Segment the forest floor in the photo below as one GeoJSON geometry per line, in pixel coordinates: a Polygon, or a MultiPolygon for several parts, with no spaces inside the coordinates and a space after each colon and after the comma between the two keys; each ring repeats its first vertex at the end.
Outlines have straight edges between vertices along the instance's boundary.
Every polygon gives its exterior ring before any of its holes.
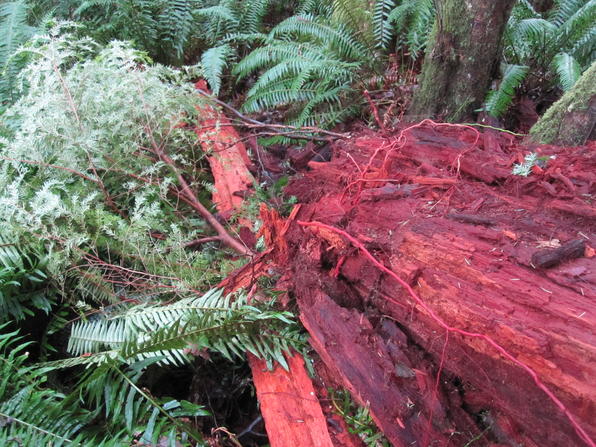
{"type": "Polygon", "coordinates": [[[272,447],[300,439],[300,446],[362,445],[362,440],[349,434],[327,389],[346,388],[357,403],[368,408],[378,428],[392,445],[475,446],[561,446],[594,445],[596,404],[596,338],[593,305],[596,294],[596,206],[596,143],[572,148],[525,143],[520,137],[494,130],[426,121],[402,130],[384,134],[364,128],[354,129],[349,139],[338,140],[318,149],[311,145],[289,154],[262,153],[261,163],[273,170],[289,157],[297,171],[284,193],[297,197],[299,205],[285,221],[266,209],[262,215],[269,250],[227,282],[247,285],[262,271],[277,279],[276,287],[287,292],[280,302],[296,311],[309,334],[318,377],[314,382],[315,393],[297,364],[283,385],[270,383],[285,374],[279,369],[255,381],[272,447]],[[513,165],[522,163],[528,154],[537,154],[537,161],[525,176],[512,174],[513,165]],[[321,409],[306,409],[305,399],[321,409]],[[292,393],[287,392],[288,383],[294,381],[292,393]]]}

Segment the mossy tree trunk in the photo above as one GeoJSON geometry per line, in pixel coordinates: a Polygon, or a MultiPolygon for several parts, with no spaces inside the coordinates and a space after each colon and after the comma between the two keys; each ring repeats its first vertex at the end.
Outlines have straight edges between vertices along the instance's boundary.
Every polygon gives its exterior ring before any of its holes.
{"type": "Polygon", "coordinates": [[[475,109],[480,106],[485,96],[499,58],[501,37],[506,23],[510,15],[514,0],[438,0],[437,5],[437,16],[429,42],[422,70],[419,88],[414,95],[413,102],[407,114],[412,118],[420,119],[429,117],[453,121],[459,121],[469,118],[475,109]]]}
{"type": "Polygon", "coordinates": [[[530,131],[533,140],[541,143],[554,144],[569,146],[582,145],[589,139],[593,139],[596,120],[596,61],[582,75],[575,85],[550,107],[530,131]]]}

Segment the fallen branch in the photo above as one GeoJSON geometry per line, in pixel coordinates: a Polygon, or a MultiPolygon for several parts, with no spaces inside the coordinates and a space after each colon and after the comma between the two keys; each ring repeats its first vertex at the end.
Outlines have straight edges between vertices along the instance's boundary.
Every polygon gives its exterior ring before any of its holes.
{"type": "Polygon", "coordinates": [[[314,140],[312,139],[328,141],[328,139],[314,136],[304,135],[300,135],[300,133],[315,133],[338,139],[347,139],[351,137],[347,134],[334,132],[311,126],[300,127],[296,126],[264,123],[246,116],[239,111],[228,104],[216,98],[212,95],[200,88],[197,88],[197,92],[217,104],[229,111],[241,120],[246,127],[253,128],[267,128],[275,130],[274,134],[278,134],[294,138],[314,140]]]}

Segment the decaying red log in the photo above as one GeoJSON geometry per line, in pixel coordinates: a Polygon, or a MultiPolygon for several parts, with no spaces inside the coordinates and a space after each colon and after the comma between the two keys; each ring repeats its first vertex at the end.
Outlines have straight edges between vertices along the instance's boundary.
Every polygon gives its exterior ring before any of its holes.
{"type": "Polygon", "coordinates": [[[431,128],[418,128],[399,144],[375,134],[335,145],[333,162],[311,164],[312,171],[290,185],[289,192],[305,202],[297,218],[343,229],[388,270],[382,270],[354,244],[328,226],[291,227],[288,233],[288,245],[293,251],[287,264],[301,318],[321,359],[360,404],[369,405],[372,417],[394,446],[425,445],[443,446],[494,445],[549,447],[595,445],[596,387],[596,341],[593,305],[596,294],[595,258],[569,256],[545,270],[532,267],[532,253],[582,238],[589,249],[595,247],[596,227],[588,212],[575,213],[559,205],[570,195],[584,209],[593,209],[588,200],[596,184],[596,154],[588,151],[572,153],[563,148],[541,147],[545,153],[555,155],[563,176],[573,183],[574,192],[562,180],[554,179],[551,194],[534,187],[550,169],[523,179],[510,174],[511,160],[527,150],[508,137],[498,140],[500,152],[489,154],[461,129],[431,128]],[[422,185],[404,195],[397,180],[413,178],[430,165],[436,178],[459,178],[447,192],[441,183],[422,185]],[[375,172],[387,182],[371,182],[375,172]],[[396,281],[388,272],[396,274],[408,288],[396,281]],[[378,147],[394,150],[389,155],[378,147]],[[350,185],[363,185],[362,192],[350,185]]]}

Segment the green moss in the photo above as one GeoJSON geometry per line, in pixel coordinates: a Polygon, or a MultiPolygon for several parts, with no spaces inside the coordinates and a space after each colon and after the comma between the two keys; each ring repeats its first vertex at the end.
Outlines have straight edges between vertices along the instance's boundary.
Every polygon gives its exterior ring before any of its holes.
{"type": "MultiPolygon", "coordinates": [[[[585,111],[588,109],[591,98],[596,95],[596,62],[594,62],[588,70],[586,70],[576,84],[555,103],[551,106],[530,131],[533,140],[537,142],[546,144],[555,143],[566,145],[570,145],[581,144],[585,138],[586,134],[589,130],[585,125],[574,123],[566,119],[570,114],[585,111]]],[[[587,126],[592,125],[588,123],[587,126]]]]}

